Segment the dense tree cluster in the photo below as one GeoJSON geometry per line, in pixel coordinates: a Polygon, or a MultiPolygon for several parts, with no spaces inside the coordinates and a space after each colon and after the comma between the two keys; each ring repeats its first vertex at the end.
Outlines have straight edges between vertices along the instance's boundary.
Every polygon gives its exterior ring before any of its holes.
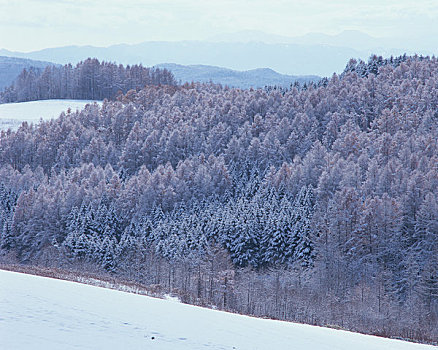
{"type": "MultiPolygon", "coordinates": [[[[355,59],[351,59],[346,66],[344,70],[343,75],[350,72],[355,72],[362,77],[366,77],[370,74],[378,75],[380,67],[389,65],[396,69],[401,63],[411,59],[411,57],[405,54],[397,57],[384,58],[381,56],[371,55],[367,63],[361,59],[357,60],[355,59]]],[[[420,56],[414,56],[413,58],[416,60],[428,60],[430,57],[420,56]]]]}
{"type": "Polygon", "coordinates": [[[147,68],[141,65],[123,66],[90,58],[74,66],[70,64],[62,66],[50,65],[44,69],[31,67],[23,70],[12,85],[0,93],[0,103],[17,102],[50,99],[69,99],[96,100],[111,99],[120,93],[125,93],[132,89],[140,89],[147,85],[177,85],[173,76],[167,69],[147,68]]]}
{"type": "Polygon", "coordinates": [[[99,106],[90,104],[81,112],[63,114],[56,120],[33,125],[24,124],[15,132],[2,132],[0,136],[0,195],[9,199],[0,209],[3,249],[23,261],[56,264],[89,264],[150,283],[194,293],[187,300],[199,300],[242,312],[322,324],[335,324],[356,330],[428,340],[438,339],[438,63],[435,58],[408,57],[396,65],[381,65],[376,73],[361,74],[348,70],[341,76],[334,75],[322,85],[286,91],[229,89],[214,85],[150,86],[99,106]]]}
{"type": "MultiPolygon", "coordinates": [[[[381,56],[371,55],[367,62],[361,59],[350,59],[340,76],[341,80],[345,74],[354,72],[361,77],[366,77],[370,74],[378,75],[381,67],[389,65],[396,69],[401,63],[408,61],[408,59],[423,60],[428,60],[429,56],[418,56],[410,57],[405,54],[397,57],[384,58],[381,56]]],[[[326,77],[305,82],[304,83],[296,81],[289,87],[301,90],[314,89],[327,86],[329,79],[326,77]]],[[[284,93],[289,90],[287,87],[272,85],[268,85],[264,88],[268,93],[275,89],[284,93]]]]}

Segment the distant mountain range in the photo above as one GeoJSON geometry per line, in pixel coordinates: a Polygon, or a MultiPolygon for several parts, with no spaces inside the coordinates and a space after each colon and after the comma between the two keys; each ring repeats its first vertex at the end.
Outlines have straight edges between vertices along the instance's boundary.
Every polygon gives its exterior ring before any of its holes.
{"type": "Polygon", "coordinates": [[[202,82],[210,82],[218,83],[232,87],[245,88],[256,87],[263,87],[267,85],[275,86],[288,87],[292,84],[297,81],[302,84],[311,81],[316,81],[321,78],[317,76],[300,76],[284,75],[267,68],[262,68],[244,71],[238,71],[215,66],[201,65],[182,65],[169,63],[155,65],[159,68],[165,68],[171,71],[177,80],[183,83],[195,81],[202,82]]]}
{"type": "Polygon", "coordinates": [[[54,63],[33,60],[14,57],[10,57],[0,56],[0,90],[2,90],[6,87],[10,85],[18,76],[24,68],[34,67],[42,69],[49,65],[54,63]]]}
{"type": "Polygon", "coordinates": [[[321,46],[328,46],[348,48],[360,51],[374,51],[379,54],[384,55],[388,54],[399,55],[410,51],[405,42],[392,38],[377,38],[356,30],[346,30],[335,35],[331,35],[320,33],[310,33],[300,36],[293,36],[293,37],[271,34],[260,31],[252,30],[242,31],[217,35],[209,38],[208,41],[215,42],[238,42],[242,43],[255,42],[262,42],[272,44],[287,44],[321,46]]]}
{"type": "Polygon", "coordinates": [[[166,62],[172,62],[184,65],[208,65],[226,67],[230,69],[243,71],[255,69],[262,67],[268,67],[283,74],[296,75],[308,75],[329,76],[336,72],[341,72],[350,58],[355,57],[368,57],[370,53],[360,51],[350,48],[321,45],[281,44],[271,44],[260,42],[251,42],[245,43],[235,42],[180,41],[182,42],[147,42],[131,45],[123,44],[106,47],[80,46],[71,46],[52,48],[26,53],[0,50],[0,55],[47,61],[63,64],[80,61],[92,56],[102,60],[126,64],[134,64],[141,63],[146,66],[151,66],[166,62]]]}
{"type": "MultiPolygon", "coordinates": [[[[45,49],[26,53],[9,51],[4,49],[0,50],[0,55],[47,61],[63,64],[71,62],[78,62],[89,57],[94,57],[103,60],[125,64],[136,64],[141,63],[146,66],[152,66],[166,62],[172,62],[182,65],[206,65],[224,67],[234,70],[245,71],[256,69],[262,67],[268,67],[282,74],[295,75],[307,75],[330,76],[335,72],[340,73],[350,58],[361,58],[366,60],[372,53],[385,56],[416,53],[407,48],[402,41],[389,38],[375,38],[359,31],[343,31],[336,35],[329,35],[318,33],[310,33],[303,36],[290,37],[271,34],[258,31],[245,31],[214,36],[205,41],[148,41],[137,44],[122,44],[106,47],[84,46],[69,46],[45,49]]],[[[415,52],[431,55],[431,52],[415,52]]]]}

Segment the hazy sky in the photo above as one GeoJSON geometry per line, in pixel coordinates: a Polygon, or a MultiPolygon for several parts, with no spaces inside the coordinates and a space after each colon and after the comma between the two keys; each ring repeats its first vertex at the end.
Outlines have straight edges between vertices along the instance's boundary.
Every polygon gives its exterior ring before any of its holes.
{"type": "Polygon", "coordinates": [[[202,40],[218,34],[246,30],[257,30],[287,36],[295,36],[313,32],[336,34],[344,30],[359,30],[376,37],[400,37],[424,47],[437,44],[438,33],[438,0],[368,0],[364,2],[353,0],[213,0],[208,1],[196,0],[106,0],[102,1],[70,0],[0,0],[0,48],[22,51],[29,51],[50,47],[70,45],[87,45],[106,46],[119,43],[135,43],[152,40],[202,40]]]}

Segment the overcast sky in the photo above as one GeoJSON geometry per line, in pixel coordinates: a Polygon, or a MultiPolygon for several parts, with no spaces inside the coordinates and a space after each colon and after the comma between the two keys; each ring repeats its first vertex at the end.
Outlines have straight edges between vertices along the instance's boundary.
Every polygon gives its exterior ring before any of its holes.
{"type": "Polygon", "coordinates": [[[438,29],[438,0],[369,0],[360,3],[354,0],[224,0],[217,1],[187,0],[108,0],[98,1],[76,0],[0,0],[0,48],[21,51],[30,51],[50,47],[73,45],[83,45],[106,46],[119,43],[134,43],[153,40],[202,40],[219,34],[245,30],[257,30],[285,36],[297,36],[312,32],[336,34],[344,30],[358,30],[376,37],[400,37],[422,47],[437,47],[438,29]]]}

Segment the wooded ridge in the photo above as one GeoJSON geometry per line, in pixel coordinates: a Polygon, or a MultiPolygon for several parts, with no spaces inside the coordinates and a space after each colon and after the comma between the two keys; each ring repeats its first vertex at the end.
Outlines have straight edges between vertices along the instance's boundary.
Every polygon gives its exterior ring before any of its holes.
{"type": "Polygon", "coordinates": [[[373,56],[368,63],[350,61],[344,73],[304,86],[250,90],[232,89],[213,84],[151,85],[130,91],[114,100],[88,106],[81,112],[62,114],[58,119],[36,125],[23,124],[16,132],[2,131],[0,135],[0,217],[2,260],[55,267],[71,266],[100,270],[179,293],[185,301],[211,305],[243,313],[317,324],[330,324],[357,331],[434,342],[438,339],[438,75],[437,58],[405,56],[387,61],[373,56]]]}

